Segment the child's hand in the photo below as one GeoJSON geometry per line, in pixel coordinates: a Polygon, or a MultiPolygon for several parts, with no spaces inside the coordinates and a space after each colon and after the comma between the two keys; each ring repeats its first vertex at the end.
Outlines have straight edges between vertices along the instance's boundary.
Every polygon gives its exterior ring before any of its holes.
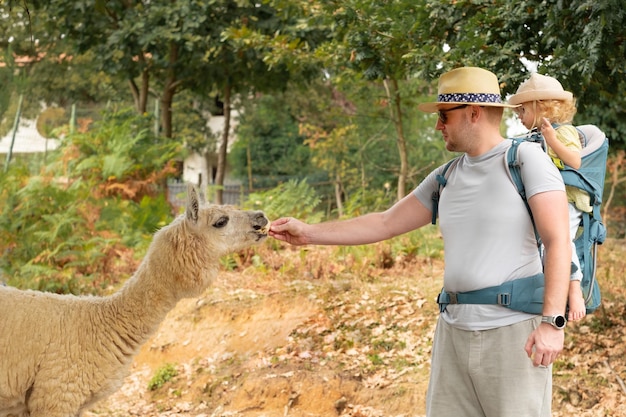
{"type": "Polygon", "coordinates": [[[551,144],[555,139],[556,141],[556,132],[554,128],[552,126],[548,118],[543,117],[542,119],[542,123],[540,127],[541,132],[545,139],[547,143],[551,146],[551,144]]]}

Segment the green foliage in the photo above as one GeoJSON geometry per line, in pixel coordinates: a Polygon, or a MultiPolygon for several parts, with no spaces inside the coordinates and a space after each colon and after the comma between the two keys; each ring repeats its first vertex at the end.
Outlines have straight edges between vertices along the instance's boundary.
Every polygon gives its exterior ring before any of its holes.
{"type": "MultiPolygon", "coordinates": [[[[258,3],[223,0],[207,2],[134,2],[75,0],[29,1],[30,15],[18,2],[0,3],[4,18],[0,23],[0,42],[6,46],[7,71],[0,71],[0,78],[11,84],[0,93],[0,111],[15,102],[15,95],[24,90],[32,92],[25,102],[38,108],[40,100],[67,108],[72,101],[99,102],[122,96],[120,85],[133,85],[135,96],[149,86],[162,100],[188,90],[178,103],[166,108],[183,115],[175,118],[176,136],[195,150],[212,150],[215,144],[209,133],[202,131],[202,115],[215,95],[231,88],[234,97],[253,97],[258,104],[245,107],[239,138],[229,161],[240,179],[250,180],[254,189],[271,187],[290,178],[306,179],[316,187],[327,213],[336,213],[335,187],[351,213],[361,209],[380,208],[400,185],[397,179],[406,175],[406,190],[417,184],[431,168],[449,157],[434,129],[435,118],[415,111],[415,103],[426,100],[434,93],[434,81],[442,72],[461,65],[482,65],[498,74],[504,94],[513,92],[528,75],[528,60],[558,79],[579,98],[576,123],[596,123],[610,136],[613,149],[624,146],[626,134],[624,58],[626,51],[625,11],[620,0],[595,1],[529,0],[466,0],[450,2],[415,0],[376,2],[360,0],[313,2],[285,0],[269,0],[258,3]],[[32,66],[13,66],[9,52],[38,59],[32,66]],[[400,127],[405,133],[408,162],[400,156],[400,127]]],[[[153,124],[146,116],[145,132],[135,131],[127,143],[111,144],[110,155],[86,160],[80,169],[99,171],[105,181],[125,182],[143,175],[141,169],[134,172],[125,147],[140,148],[153,124]]],[[[70,161],[68,167],[75,170],[77,164],[70,161]]]]}
{"type": "Polygon", "coordinates": [[[162,168],[180,152],[180,144],[170,139],[154,136],[151,129],[152,117],[145,115],[137,115],[131,108],[124,108],[119,110],[115,109],[105,112],[102,120],[96,123],[96,127],[83,134],[70,135],[65,141],[65,148],[75,147],[80,153],[78,158],[69,162],[67,167],[74,176],[92,179],[98,181],[105,181],[109,180],[122,181],[134,178],[145,178],[149,173],[162,168]]]}
{"type": "MultiPolygon", "coordinates": [[[[578,113],[575,120],[577,124],[590,123],[598,125],[614,140],[613,147],[625,148],[626,144],[625,99],[626,81],[624,63],[626,52],[626,30],[623,24],[626,14],[622,0],[609,0],[601,2],[590,0],[526,0],[513,2],[497,0],[486,1],[430,2],[429,24],[440,46],[437,58],[439,65],[428,76],[434,78],[442,72],[461,65],[477,65],[490,69],[499,76],[504,94],[512,94],[529,75],[528,62],[539,68],[539,72],[546,73],[559,79],[565,88],[573,92],[578,101],[578,113]],[[446,44],[446,50],[441,49],[446,44]]],[[[414,67],[418,70],[423,67],[419,52],[415,57],[414,67]]]]}
{"type": "Polygon", "coordinates": [[[79,212],[87,206],[79,201],[88,198],[88,189],[79,181],[69,188],[60,187],[47,179],[40,177],[29,178],[9,175],[18,184],[24,184],[20,188],[8,186],[7,177],[2,180],[4,202],[0,220],[0,227],[4,238],[2,244],[4,256],[0,259],[0,267],[11,276],[9,284],[15,285],[24,284],[30,287],[49,290],[53,288],[74,293],[77,289],[74,281],[56,268],[66,266],[81,275],[88,274],[84,267],[88,267],[85,256],[90,256],[97,262],[104,254],[99,237],[78,232],[87,228],[87,219],[79,212]],[[96,245],[100,249],[93,250],[96,245]]]}
{"type": "Polygon", "coordinates": [[[148,384],[148,390],[152,391],[156,390],[160,388],[179,374],[174,364],[168,363],[162,366],[157,370],[155,374],[151,379],[148,384]]]}
{"type": "Polygon", "coordinates": [[[395,201],[395,195],[392,191],[390,183],[386,188],[384,186],[379,189],[371,189],[353,193],[344,203],[344,217],[352,217],[364,214],[371,211],[382,211],[390,207],[395,201]]]}
{"type": "Polygon", "coordinates": [[[274,219],[285,216],[291,216],[302,219],[306,219],[308,222],[315,223],[320,221],[323,215],[317,208],[320,202],[320,199],[315,190],[304,180],[299,181],[292,180],[265,192],[250,194],[243,208],[252,209],[262,209],[270,219],[274,219]]]}
{"type": "Polygon", "coordinates": [[[108,230],[116,232],[120,237],[122,244],[129,247],[138,248],[148,244],[150,240],[150,236],[159,229],[167,224],[171,219],[171,209],[164,194],[153,196],[143,196],[138,203],[117,197],[112,198],[108,203],[101,208],[99,219],[95,226],[98,231],[104,232],[108,230]]]}
{"type": "Polygon", "coordinates": [[[321,175],[311,162],[310,150],[304,143],[304,137],[299,132],[298,124],[284,95],[277,94],[273,95],[263,95],[252,102],[248,101],[241,116],[237,130],[238,140],[234,143],[229,156],[229,160],[233,169],[233,175],[247,184],[246,188],[257,189],[264,189],[273,187],[287,178],[297,177],[302,178],[321,175]],[[254,173],[251,186],[247,185],[249,168],[254,173]]]}
{"type": "Polygon", "coordinates": [[[400,255],[404,257],[412,258],[420,257],[434,259],[443,259],[443,241],[440,236],[438,228],[434,227],[427,227],[416,230],[395,238],[390,241],[392,253],[395,257],[400,255]]]}
{"type": "Polygon", "coordinates": [[[405,63],[406,56],[421,46],[420,38],[416,36],[419,26],[415,18],[421,14],[426,2],[413,0],[399,0],[382,4],[377,2],[357,0],[327,2],[326,6],[334,18],[336,23],[333,41],[341,45],[340,51],[351,54],[348,65],[357,70],[368,80],[383,79],[405,79],[411,70],[405,63]]]}
{"type": "Polygon", "coordinates": [[[221,258],[220,259],[220,265],[227,271],[233,271],[237,268],[238,264],[237,259],[236,260],[237,256],[236,254],[230,254],[221,258]]]}
{"type": "MultiPolygon", "coordinates": [[[[372,82],[365,83],[345,80],[338,84],[318,81],[308,89],[293,88],[288,95],[265,95],[246,107],[238,131],[238,141],[234,144],[229,160],[235,174],[246,182],[250,160],[252,176],[256,188],[273,185],[280,181],[305,178],[318,192],[328,213],[335,212],[336,205],[334,183],[339,184],[345,205],[352,205],[353,209],[344,210],[351,214],[357,211],[356,202],[362,205],[361,210],[386,208],[397,200],[396,186],[399,158],[396,152],[397,132],[389,117],[387,101],[380,86],[372,82]]],[[[435,124],[432,116],[419,112],[414,106],[405,106],[404,113],[405,135],[409,150],[408,160],[410,168],[407,180],[408,187],[414,187],[430,170],[450,157],[433,128],[435,124]]],[[[401,94],[406,103],[414,103],[420,82],[403,82],[401,94]]]]}
{"type": "Polygon", "coordinates": [[[124,265],[119,265],[124,274],[117,272],[119,255],[130,247],[140,252],[144,251],[152,233],[171,220],[171,210],[158,181],[169,159],[174,156],[178,146],[151,136],[145,126],[146,120],[129,112],[122,111],[107,115],[89,132],[72,134],[63,141],[60,148],[49,156],[51,163],[37,175],[31,175],[31,171],[20,161],[12,165],[6,175],[0,177],[0,254],[0,267],[10,285],[56,292],[97,293],[107,286],[125,278],[128,270],[124,265]]]}
{"type": "MultiPolygon", "coordinates": [[[[103,104],[109,100],[119,99],[119,90],[127,87],[126,80],[110,77],[97,69],[97,58],[93,53],[74,50],[75,41],[58,27],[59,17],[54,10],[46,10],[50,2],[30,1],[14,3],[13,7],[5,1],[0,2],[0,13],[3,17],[0,21],[0,50],[7,52],[0,54],[0,61],[7,64],[6,70],[12,74],[4,83],[4,78],[0,74],[1,95],[8,93],[14,101],[19,94],[24,94],[23,117],[34,120],[41,111],[41,105],[56,106],[68,109],[71,104],[79,102],[84,105],[103,104]]],[[[0,131],[5,132],[6,124],[0,124],[0,131]]],[[[3,114],[0,107],[0,119],[3,114]]]]}
{"type": "MultiPolygon", "coordinates": [[[[0,85],[4,86],[0,91],[0,123],[4,119],[5,113],[9,107],[12,95],[12,92],[10,87],[13,76],[12,78],[12,68],[0,67],[0,85]]],[[[0,124],[0,136],[8,131],[7,123],[1,123],[0,124]]]]}
{"type": "Polygon", "coordinates": [[[174,129],[176,138],[184,142],[186,150],[192,152],[196,152],[202,155],[208,152],[216,153],[217,145],[217,137],[215,133],[210,131],[207,122],[207,116],[211,113],[212,105],[210,98],[194,99],[193,95],[186,91],[180,93],[174,104],[173,119],[174,129]]]}
{"type": "MultiPolygon", "coordinates": [[[[357,130],[344,140],[352,140],[351,145],[345,152],[344,163],[350,164],[351,169],[345,171],[345,190],[349,200],[356,192],[363,195],[380,192],[390,193],[390,202],[396,202],[397,180],[399,172],[400,158],[397,150],[397,133],[396,126],[389,113],[390,104],[380,83],[371,82],[366,84],[344,80],[336,87],[355,108],[355,115],[349,120],[357,125],[357,130]]],[[[416,186],[430,170],[449,159],[451,155],[445,149],[445,145],[435,128],[436,120],[432,115],[421,112],[416,107],[422,84],[421,80],[400,81],[398,93],[401,100],[404,104],[402,112],[402,124],[407,150],[408,165],[407,180],[408,190],[416,186]]],[[[331,153],[336,151],[331,147],[331,153]]]]}
{"type": "Polygon", "coordinates": [[[335,261],[346,265],[350,264],[349,273],[360,277],[365,280],[370,277],[373,269],[390,269],[400,262],[402,264],[409,264],[416,259],[443,259],[443,243],[437,227],[426,227],[408,233],[376,244],[348,246],[341,246],[336,248],[334,257],[335,261]]]}
{"type": "Polygon", "coordinates": [[[0,268],[6,273],[9,285],[63,293],[93,293],[125,277],[116,275],[112,266],[117,252],[128,246],[143,249],[139,244],[146,244],[157,227],[163,226],[170,216],[170,209],[163,197],[151,198],[147,196],[138,204],[128,200],[116,199],[101,200],[91,195],[92,188],[83,181],[76,181],[68,187],[51,178],[26,176],[24,171],[18,172],[17,167],[11,169],[8,175],[0,181],[3,191],[0,197],[3,203],[0,213],[0,249],[4,255],[0,258],[0,268]]]}

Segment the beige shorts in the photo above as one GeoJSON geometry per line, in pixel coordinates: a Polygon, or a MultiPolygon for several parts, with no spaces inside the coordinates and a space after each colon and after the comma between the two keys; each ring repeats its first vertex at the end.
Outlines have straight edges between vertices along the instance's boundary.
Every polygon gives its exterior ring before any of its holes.
{"type": "Polygon", "coordinates": [[[434,340],[430,380],[427,397],[427,416],[432,417],[462,416],[481,417],[551,417],[552,367],[534,367],[524,349],[528,336],[541,323],[539,317],[511,325],[491,330],[471,331],[456,329],[439,317],[434,340]]]}

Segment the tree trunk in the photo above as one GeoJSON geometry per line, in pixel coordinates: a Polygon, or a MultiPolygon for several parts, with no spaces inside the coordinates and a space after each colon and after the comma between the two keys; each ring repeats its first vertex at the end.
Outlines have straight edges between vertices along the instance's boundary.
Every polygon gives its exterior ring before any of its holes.
{"type": "MultiPolygon", "coordinates": [[[[140,114],[146,113],[147,109],[147,105],[149,90],[149,81],[150,77],[148,68],[144,64],[143,70],[141,74],[141,86],[138,86],[133,79],[129,79],[129,84],[137,112],[140,114]]],[[[145,59],[140,54],[139,60],[145,64],[145,59]]]]}
{"type": "Polygon", "coordinates": [[[216,184],[216,204],[223,204],[223,190],[226,167],[228,145],[231,113],[231,86],[227,83],[224,89],[223,104],[224,102],[224,126],[222,134],[222,139],[219,147],[218,154],[217,168],[215,184],[216,184]]]}
{"type": "Polygon", "coordinates": [[[607,163],[607,171],[611,178],[609,192],[605,200],[602,216],[605,224],[608,224],[609,211],[608,211],[619,184],[626,181],[626,176],[624,172],[626,168],[626,152],[623,150],[619,150],[611,159],[610,157],[607,163]]]}
{"type": "Polygon", "coordinates": [[[161,98],[161,122],[163,131],[163,135],[168,138],[172,138],[172,110],[171,110],[174,94],[173,90],[169,87],[165,87],[163,94],[161,98]]]}
{"type": "Polygon", "coordinates": [[[150,75],[148,69],[144,68],[141,75],[141,86],[139,98],[139,105],[138,109],[141,115],[147,113],[147,106],[149,90],[149,85],[150,75]]]}
{"type": "Polygon", "coordinates": [[[404,135],[402,119],[402,111],[397,80],[393,79],[384,79],[384,85],[390,105],[390,116],[396,129],[397,135],[397,144],[400,160],[400,168],[398,178],[397,201],[401,200],[407,192],[405,191],[408,173],[408,160],[406,144],[406,140],[404,135]]]}
{"type": "Polygon", "coordinates": [[[247,169],[248,181],[249,185],[248,187],[248,191],[251,192],[254,190],[252,172],[252,164],[251,149],[250,142],[248,139],[246,147],[247,169]]]}
{"type": "Polygon", "coordinates": [[[343,215],[343,199],[342,197],[343,193],[343,189],[341,177],[339,173],[337,171],[336,175],[335,184],[335,195],[338,213],[338,216],[341,218],[343,215]]]}
{"type": "Polygon", "coordinates": [[[163,94],[161,98],[161,116],[163,135],[168,138],[172,138],[173,134],[172,121],[172,105],[174,96],[176,91],[177,84],[176,74],[174,70],[174,65],[178,60],[178,47],[175,43],[171,42],[170,45],[169,59],[170,65],[167,71],[164,87],[163,94]]]}

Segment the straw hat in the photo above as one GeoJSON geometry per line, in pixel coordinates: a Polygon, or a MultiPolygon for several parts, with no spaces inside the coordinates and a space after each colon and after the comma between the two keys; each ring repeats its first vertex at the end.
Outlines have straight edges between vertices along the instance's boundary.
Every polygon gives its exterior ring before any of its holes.
{"type": "Polygon", "coordinates": [[[532,101],[541,100],[548,100],[552,99],[557,100],[573,100],[573,93],[564,90],[560,82],[556,79],[552,77],[543,75],[537,73],[533,73],[528,80],[524,81],[519,87],[516,93],[510,97],[509,102],[511,104],[519,104],[532,101]]]}
{"type": "Polygon", "coordinates": [[[499,85],[496,75],[491,72],[481,68],[473,67],[463,67],[452,70],[441,75],[439,79],[438,92],[438,102],[422,103],[418,105],[419,109],[425,112],[433,113],[438,111],[438,106],[442,104],[453,104],[460,105],[464,104],[497,107],[507,107],[512,108],[517,106],[502,103],[499,85]]]}

